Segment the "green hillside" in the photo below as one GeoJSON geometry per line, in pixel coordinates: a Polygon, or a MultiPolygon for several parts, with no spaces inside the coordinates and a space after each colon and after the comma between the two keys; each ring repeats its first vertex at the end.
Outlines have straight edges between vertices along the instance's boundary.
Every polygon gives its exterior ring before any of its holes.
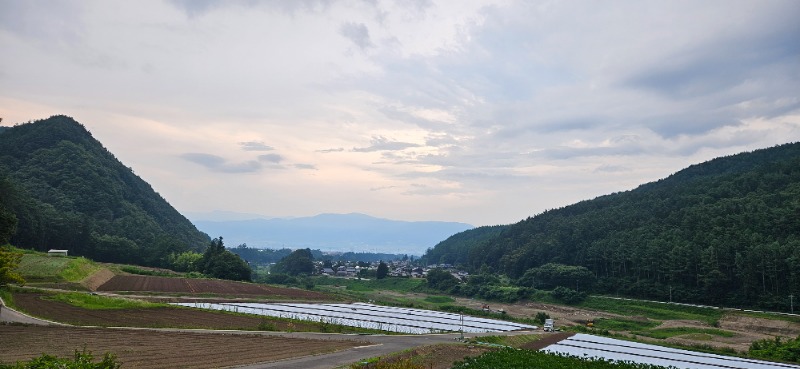
{"type": "Polygon", "coordinates": [[[604,196],[540,214],[504,228],[487,238],[482,232],[467,238],[467,232],[454,236],[455,242],[444,242],[429,251],[423,258],[432,263],[458,261],[473,272],[484,266],[493,272],[510,276],[523,286],[548,289],[561,286],[596,293],[609,293],[665,300],[671,297],[675,301],[715,303],[737,306],[753,306],[789,310],[789,295],[800,296],[800,142],[716,159],[690,167],[659,181],[643,185],[634,190],[604,196]],[[583,267],[565,269],[557,264],[583,267]]]}
{"type": "Polygon", "coordinates": [[[202,251],[210,240],[129,168],[124,165],[97,141],[81,124],[66,116],[54,116],[50,118],[8,128],[0,131],[0,244],[3,240],[3,230],[13,217],[17,217],[17,228],[9,242],[19,247],[40,250],[53,248],[70,250],[70,255],[83,255],[101,261],[136,263],[148,265],[160,265],[168,254],[187,250],[202,251]]]}
{"type": "Polygon", "coordinates": [[[466,265],[470,263],[470,253],[463,250],[471,250],[483,242],[496,238],[502,231],[510,226],[504,225],[498,225],[496,226],[486,226],[478,227],[455,234],[440,242],[432,249],[428,249],[426,253],[423,257],[423,261],[428,264],[441,264],[466,265]]]}

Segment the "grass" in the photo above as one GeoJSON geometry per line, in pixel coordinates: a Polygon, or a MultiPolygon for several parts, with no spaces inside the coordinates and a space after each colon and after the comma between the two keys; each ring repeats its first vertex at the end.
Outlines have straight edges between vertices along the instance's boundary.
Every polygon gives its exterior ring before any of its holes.
{"type": "Polygon", "coordinates": [[[686,306],[671,304],[615,299],[603,297],[591,296],[579,305],[580,307],[592,309],[630,316],[637,315],[656,320],[693,320],[705,322],[710,325],[714,325],[721,319],[725,312],[718,309],[686,306]]]}
{"type": "Polygon", "coordinates": [[[661,322],[647,320],[646,321],[623,319],[610,319],[602,318],[594,321],[594,327],[601,330],[618,331],[635,331],[651,329],[659,325],[661,322]]]}
{"type": "Polygon", "coordinates": [[[489,352],[474,358],[469,358],[453,364],[452,369],[485,369],[508,368],[543,368],[586,369],[616,368],[623,369],[655,369],[664,367],[646,364],[639,364],[628,362],[607,361],[602,358],[592,358],[550,354],[539,351],[506,349],[489,352]]]}
{"type": "Polygon", "coordinates": [[[448,366],[453,362],[471,356],[475,356],[495,349],[484,346],[465,345],[454,343],[446,343],[418,347],[382,356],[363,359],[350,365],[337,367],[337,369],[349,368],[350,369],[419,369],[440,368],[443,364],[448,366]]]}
{"type": "Polygon", "coordinates": [[[722,337],[732,337],[735,335],[733,332],[712,328],[675,327],[677,328],[663,328],[644,331],[632,331],[631,333],[636,335],[659,339],[666,339],[672,337],[691,334],[695,335],[699,334],[704,335],[708,335],[722,337]]]}
{"type": "MultiPolygon", "coordinates": [[[[787,315],[756,312],[736,311],[732,313],[734,314],[754,317],[756,318],[760,318],[774,320],[786,321],[800,324],[800,317],[787,315]]],[[[799,309],[795,309],[796,313],[799,309]]]]}
{"type": "Polygon", "coordinates": [[[423,300],[430,303],[438,304],[451,303],[455,302],[456,301],[452,298],[448,296],[428,296],[423,300]]]}
{"type": "Polygon", "coordinates": [[[662,346],[700,352],[731,356],[746,357],[746,355],[728,347],[723,348],[712,346],[705,344],[692,344],[690,345],[666,341],[653,341],[641,339],[642,337],[657,338],[652,336],[664,336],[663,340],[674,333],[672,336],[686,334],[689,339],[705,341],[710,340],[715,336],[732,337],[735,333],[709,328],[663,328],[664,332],[656,332],[660,329],[650,331],[656,333],[640,332],[631,332],[632,334],[626,334],[610,332],[606,329],[588,328],[584,326],[574,326],[567,330],[578,332],[611,337],[627,341],[651,344],[662,346]],[[719,331],[715,332],[708,333],[711,331],[719,331]],[[674,329],[674,332],[669,331],[674,329]]]}
{"type": "Polygon", "coordinates": [[[40,253],[25,253],[21,259],[18,270],[23,277],[29,282],[77,282],[97,271],[101,267],[92,261],[82,257],[62,257],[50,256],[40,253]]]}
{"type": "Polygon", "coordinates": [[[486,343],[505,346],[516,348],[519,348],[526,344],[530,342],[536,341],[542,338],[543,336],[539,334],[533,335],[524,335],[502,336],[488,336],[476,337],[470,340],[470,342],[481,343],[486,343]]]}
{"type": "Polygon", "coordinates": [[[53,294],[47,297],[47,299],[66,303],[78,307],[91,310],[131,309],[165,307],[170,305],[123,298],[116,298],[77,292],[66,292],[53,294]]]}
{"type": "Polygon", "coordinates": [[[182,277],[182,275],[178,273],[170,271],[159,270],[151,269],[145,269],[137,266],[127,265],[121,265],[119,269],[124,272],[137,275],[157,276],[168,277],[182,277]]]}
{"type": "Polygon", "coordinates": [[[6,305],[9,306],[14,307],[13,296],[10,290],[6,288],[0,288],[0,298],[2,298],[6,305]]]}
{"type": "Polygon", "coordinates": [[[372,280],[358,279],[352,279],[325,277],[317,277],[312,280],[317,286],[343,286],[350,291],[360,291],[362,292],[378,290],[385,290],[401,292],[411,292],[426,282],[422,279],[400,278],[370,279],[372,280]]]}

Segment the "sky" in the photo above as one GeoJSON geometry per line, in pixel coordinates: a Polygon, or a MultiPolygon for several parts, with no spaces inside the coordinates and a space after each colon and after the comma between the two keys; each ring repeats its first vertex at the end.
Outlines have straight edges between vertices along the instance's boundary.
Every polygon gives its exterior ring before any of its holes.
{"type": "Polygon", "coordinates": [[[184,214],[224,211],[286,217],[358,212],[388,219],[458,221],[478,226],[513,223],[541,212],[611,193],[628,190],[713,158],[800,140],[800,1],[475,1],[175,0],[99,1],[0,0],[0,115],[7,126],[63,114],[79,120],[110,151],[184,214]]]}

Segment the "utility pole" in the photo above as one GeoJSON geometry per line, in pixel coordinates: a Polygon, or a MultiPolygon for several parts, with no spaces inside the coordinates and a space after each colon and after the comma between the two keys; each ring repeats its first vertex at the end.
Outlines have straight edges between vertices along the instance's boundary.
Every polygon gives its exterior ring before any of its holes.
{"type": "Polygon", "coordinates": [[[460,316],[460,321],[461,325],[460,332],[460,341],[464,342],[464,338],[463,317],[463,313],[461,313],[460,316]]]}
{"type": "Polygon", "coordinates": [[[790,301],[790,310],[792,314],[794,313],[793,308],[793,296],[794,298],[793,294],[791,294],[789,295],[790,301]]]}
{"type": "Polygon", "coordinates": [[[669,289],[669,302],[672,303],[672,287],[670,284],[669,289]]]}

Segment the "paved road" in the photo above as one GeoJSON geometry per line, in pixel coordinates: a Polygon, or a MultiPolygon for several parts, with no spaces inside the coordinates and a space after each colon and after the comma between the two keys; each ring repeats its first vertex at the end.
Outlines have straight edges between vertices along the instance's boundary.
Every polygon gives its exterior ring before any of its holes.
{"type": "Polygon", "coordinates": [[[7,307],[1,297],[0,300],[0,322],[6,322],[27,324],[38,325],[61,325],[63,324],[48,321],[32,317],[7,307]]]}
{"type": "MultiPolygon", "coordinates": [[[[346,338],[369,342],[367,345],[328,354],[302,357],[289,359],[277,362],[256,364],[238,367],[242,369],[258,369],[271,368],[294,369],[328,369],[350,364],[359,360],[405,350],[418,346],[446,342],[454,342],[456,335],[436,335],[434,336],[355,336],[346,338]]],[[[303,335],[295,337],[314,338],[321,338],[314,335],[303,335]]],[[[341,335],[328,337],[330,339],[343,339],[341,335]]]]}
{"type": "MultiPolygon", "coordinates": [[[[370,335],[360,336],[330,335],[323,337],[318,334],[305,334],[301,333],[296,335],[285,335],[289,337],[297,337],[323,339],[341,339],[346,338],[369,342],[371,345],[359,347],[328,354],[295,358],[276,362],[256,364],[238,367],[240,369],[265,369],[270,368],[293,369],[330,369],[350,364],[360,360],[406,350],[414,347],[442,343],[449,343],[456,342],[460,334],[416,335],[370,335]]],[[[520,332],[494,332],[486,334],[475,334],[465,335],[465,337],[472,337],[482,335],[503,335],[526,334],[533,333],[528,331],[520,332]]]]}

